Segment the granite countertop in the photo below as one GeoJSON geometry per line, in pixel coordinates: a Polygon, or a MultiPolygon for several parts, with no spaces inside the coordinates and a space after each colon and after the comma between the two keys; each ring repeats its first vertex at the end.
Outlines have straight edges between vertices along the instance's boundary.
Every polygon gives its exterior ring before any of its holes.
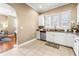
{"type": "Polygon", "coordinates": [[[71,31],[64,32],[66,31],[58,29],[57,30],[53,29],[46,29],[42,28],[44,29],[37,29],[37,31],[41,31],[52,32],[58,32],[65,33],[69,33],[75,35],[77,37],[79,37],[79,32],[74,33],[71,31]]]}
{"type": "Polygon", "coordinates": [[[74,33],[70,31],[65,32],[64,30],[57,29],[59,30],[53,29],[37,29],[37,31],[42,31],[46,32],[44,31],[49,32],[57,32],[68,33],[74,33]]]}

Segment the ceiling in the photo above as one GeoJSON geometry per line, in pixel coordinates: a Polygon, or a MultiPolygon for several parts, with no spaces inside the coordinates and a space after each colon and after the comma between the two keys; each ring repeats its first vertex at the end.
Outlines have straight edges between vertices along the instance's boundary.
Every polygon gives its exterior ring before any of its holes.
{"type": "Polygon", "coordinates": [[[39,13],[42,13],[55,8],[68,4],[69,3],[27,3],[27,5],[28,5],[34,9],[39,13]]]}

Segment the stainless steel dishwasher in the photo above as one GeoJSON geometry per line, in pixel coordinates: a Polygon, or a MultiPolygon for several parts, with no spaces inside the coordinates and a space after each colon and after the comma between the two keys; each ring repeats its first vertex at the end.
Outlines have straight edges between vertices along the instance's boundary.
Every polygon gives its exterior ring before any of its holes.
{"type": "Polygon", "coordinates": [[[46,40],[46,31],[40,31],[40,39],[42,40],[46,40]]]}

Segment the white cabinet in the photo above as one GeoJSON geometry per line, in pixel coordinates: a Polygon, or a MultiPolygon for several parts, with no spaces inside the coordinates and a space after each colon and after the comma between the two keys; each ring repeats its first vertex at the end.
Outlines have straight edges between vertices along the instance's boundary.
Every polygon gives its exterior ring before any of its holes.
{"type": "Polygon", "coordinates": [[[40,31],[37,31],[36,34],[36,39],[40,39],[40,31]]]}
{"type": "Polygon", "coordinates": [[[73,49],[74,49],[76,55],[79,56],[79,38],[76,37],[74,41],[74,45],[73,49]]]}
{"type": "Polygon", "coordinates": [[[65,37],[64,44],[70,47],[73,47],[74,43],[74,35],[70,33],[65,33],[65,36],[64,39],[65,37]]]}
{"type": "Polygon", "coordinates": [[[50,32],[46,32],[46,40],[50,42],[54,42],[54,33],[50,32]]]}
{"type": "Polygon", "coordinates": [[[46,32],[46,39],[47,41],[56,43],[67,46],[72,47],[73,47],[74,41],[73,35],[69,33],[65,33],[55,32],[46,32]]]}
{"type": "Polygon", "coordinates": [[[64,40],[66,40],[65,35],[65,33],[55,32],[54,42],[59,44],[63,44],[64,46],[64,40]]]}
{"type": "Polygon", "coordinates": [[[38,22],[38,26],[44,26],[44,16],[42,15],[43,16],[39,16],[38,22]]]}

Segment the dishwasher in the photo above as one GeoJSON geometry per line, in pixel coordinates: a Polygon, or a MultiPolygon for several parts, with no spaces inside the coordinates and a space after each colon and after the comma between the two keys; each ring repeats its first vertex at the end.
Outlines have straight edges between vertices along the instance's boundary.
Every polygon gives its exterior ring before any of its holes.
{"type": "Polygon", "coordinates": [[[46,39],[46,31],[40,31],[40,39],[45,41],[46,39]]]}

